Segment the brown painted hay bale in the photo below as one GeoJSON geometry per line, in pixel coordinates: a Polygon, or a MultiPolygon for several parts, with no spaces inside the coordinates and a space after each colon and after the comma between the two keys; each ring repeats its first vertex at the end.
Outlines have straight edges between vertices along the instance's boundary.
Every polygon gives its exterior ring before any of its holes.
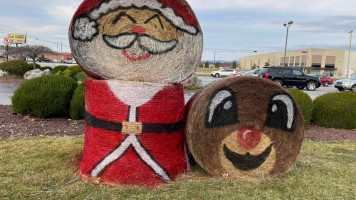
{"type": "Polygon", "coordinates": [[[137,81],[158,83],[175,83],[182,82],[194,73],[200,61],[202,52],[203,42],[202,32],[198,21],[193,11],[185,0],[84,0],[74,15],[72,21],[69,32],[70,45],[75,58],[85,72],[92,77],[98,79],[113,79],[125,81],[137,81]]]}
{"type": "Polygon", "coordinates": [[[198,164],[211,174],[215,176],[229,176],[234,178],[259,180],[264,178],[275,177],[286,173],[292,166],[295,162],[300,150],[302,144],[304,133],[304,127],[303,118],[299,107],[293,98],[285,89],[270,81],[256,77],[233,77],[214,82],[200,91],[188,104],[188,116],[186,128],[187,140],[188,146],[191,153],[198,164]]]}

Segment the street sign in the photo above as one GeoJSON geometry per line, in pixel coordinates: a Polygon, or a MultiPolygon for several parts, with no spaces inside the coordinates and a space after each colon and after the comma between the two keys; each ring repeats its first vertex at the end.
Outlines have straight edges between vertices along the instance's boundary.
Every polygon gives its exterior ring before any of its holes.
{"type": "Polygon", "coordinates": [[[12,42],[13,41],[9,38],[8,37],[4,38],[4,44],[7,46],[11,44],[12,42]]]}

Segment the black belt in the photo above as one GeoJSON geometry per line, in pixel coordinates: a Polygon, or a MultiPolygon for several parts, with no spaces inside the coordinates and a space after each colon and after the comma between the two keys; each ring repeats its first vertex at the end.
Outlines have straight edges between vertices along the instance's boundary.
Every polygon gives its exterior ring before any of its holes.
{"type": "MultiPolygon", "coordinates": [[[[142,123],[142,133],[170,133],[175,132],[183,128],[184,124],[184,120],[174,123],[166,123],[168,124],[160,123],[142,123]]],[[[103,130],[122,132],[123,128],[123,127],[122,123],[115,122],[99,119],[90,114],[90,113],[86,112],[86,118],[85,116],[86,124],[88,125],[96,128],[105,129],[103,130]]]]}

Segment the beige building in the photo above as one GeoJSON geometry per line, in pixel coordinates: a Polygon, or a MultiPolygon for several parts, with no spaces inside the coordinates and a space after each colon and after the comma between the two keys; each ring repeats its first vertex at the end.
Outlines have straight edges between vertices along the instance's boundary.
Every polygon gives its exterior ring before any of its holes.
{"type": "MultiPolygon", "coordinates": [[[[356,73],[356,52],[351,52],[349,66],[348,68],[348,51],[343,50],[325,49],[310,48],[308,49],[303,49],[299,50],[287,51],[286,56],[286,62],[285,62],[287,66],[300,68],[305,70],[306,73],[317,74],[324,74],[335,77],[347,77],[347,70],[349,76],[356,73]]],[[[272,52],[274,53],[269,53],[244,57],[240,58],[239,62],[241,69],[250,69],[254,66],[258,68],[265,67],[267,62],[271,66],[283,66],[284,60],[284,52],[272,52]]]]}

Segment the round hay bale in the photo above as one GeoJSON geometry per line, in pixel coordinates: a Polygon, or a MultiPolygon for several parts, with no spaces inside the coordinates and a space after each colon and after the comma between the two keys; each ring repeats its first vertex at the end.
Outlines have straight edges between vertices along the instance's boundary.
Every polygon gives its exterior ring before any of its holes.
{"type": "Polygon", "coordinates": [[[159,83],[175,83],[182,82],[194,73],[200,61],[203,45],[203,41],[202,32],[198,21],[193,11],[185,0],[84,0],[77,10],[73,17],[69,31],[69,37],[71,49],[76,60],[84,71],[90,76],[97,79],[113,79],[127,81],[137,81],[159,83]]]}
{"type": "Polygon", "coordinates": [[[148,85],[144,83],[129,84],[112,80],[101,80],[85,79],[85,95],[86,119],[85,138],[83,155],[80,168],[81,173],[91,179],[99,179],[104,182],[152,186],[166,182],[171,182],[178,175],[187,171],[188,164],[184,146],[184,140],[183,129],[185,116],[183,87],[179,84],[173,85],[148,85]]]}
{"type": "Polygon", "coordinates": [[[299,107],[288,91],[271,81],[255,77],[232,77],[213,82],[198,93],[188,102],[188,117],[186,127],[187,143],[190,151],[197,163],[209,173],[215,176],[227,176],[242,179],[249,179],[258,180],[281,175],[287,172],[295,162],[302,144],[304,133],[303,117],[299,107]]]}

